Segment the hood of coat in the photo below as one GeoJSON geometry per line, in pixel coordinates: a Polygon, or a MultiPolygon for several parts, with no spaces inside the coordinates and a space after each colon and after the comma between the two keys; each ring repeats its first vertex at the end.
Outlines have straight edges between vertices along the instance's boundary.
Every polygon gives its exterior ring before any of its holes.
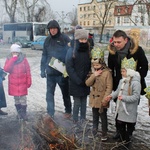
{"type": "Polygon", "coordinates": [[[126,69],[127,71],[127,77],[130,78],[132,77],[132,80],[135,81],[135,80],[139,82],[140,82],[140,76],[139,72],[136,71],[131,69],[126,69]]]}
{"type": "MultiPolygon", "coordinates": [[[[138,49],[138,45],[139,47],[138,43],[139,44],[138,42],[139,41],[134,38],[128,37],[130,44],[130,49],[129,50],[131,54],[134,54],[138,49]]],[[[116,51],[115,46],[114,48],[113,42],[108,45],[108,51],[111,53],[109,54],[115,55],[116,51]]]]}
{"type": "Polygon", "coordinates": [[[48,31],[50,28],[57,28],[58,30],[57,36],[59,33],[60,35],[60,31],[61,29],[57,21],[55,20],[53,20],[49,21],[49,22],[47,26],[48,31]]]}

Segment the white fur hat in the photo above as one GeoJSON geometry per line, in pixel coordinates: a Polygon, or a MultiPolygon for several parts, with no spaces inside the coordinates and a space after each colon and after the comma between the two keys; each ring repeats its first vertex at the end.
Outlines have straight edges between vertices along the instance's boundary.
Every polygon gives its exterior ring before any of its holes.
{"type": "Polygon", "coordinates": [[[10,48],[10,52],[12,53],[13,52],[19,52],[17,53],[21,52],[21,46],[20,46],[17,44],[12,44],[10,48]]]}
{"type": "Polygon", "coordinates": [[[76,29],[75,32],[75,40],[82,39],[87,39],[88,37],[88,31],[84,29],[76,29]]]}

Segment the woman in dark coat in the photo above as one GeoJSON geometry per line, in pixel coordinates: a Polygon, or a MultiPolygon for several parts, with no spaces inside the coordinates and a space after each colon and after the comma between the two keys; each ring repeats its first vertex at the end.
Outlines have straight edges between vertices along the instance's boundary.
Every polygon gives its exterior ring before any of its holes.
{"type": "Polygon", "coordinates": [[[5,79],[6,73],[2,70],[4,69],[0,68],[0,115],[7,115],[8,113],[2,111],[1,108],[8,106],[6,104],[6,100],[3,86],[3,80],[5,79]]]}
{"type": "Polygon", "coordinates": [[[66,66],[67,72],[69,76],[70,95],[73,96],[74,101],[73,112],[73,119],[74,123],[77,123],[79,121],[78,118],[79,110],[80,112],[80,121],[84,121],[86,118],[86,109],[87,99],[87,95],[89,95],[90,89],[90,88],[85,85],[85,81],[88,73],[89,73],[91,64],[90,57],[90,49],[89,44],[87,39],[88,37],[88,33],[86,30],[82,29],[77,29],[75,32],[75,41],[74,46],[69,49],[66,56],[66,66]]]}

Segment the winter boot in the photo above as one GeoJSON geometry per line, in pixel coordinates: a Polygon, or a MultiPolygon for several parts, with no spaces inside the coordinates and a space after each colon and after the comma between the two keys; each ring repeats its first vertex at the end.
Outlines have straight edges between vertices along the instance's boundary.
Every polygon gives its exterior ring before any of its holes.
{"type": "Polygon", "coordinates": [[[28,121],[26,110],[27,109],[27,105],[21,105],[21,110],[22,108],[21,115],[21,116],[24,121],[28,121]]]}
{"type": "Polygon", "coordinates": [[[17,119],[22,119],[21,112],[22,111],[21,104],[15,104],[15,105],[17,112],[17,119]]]}

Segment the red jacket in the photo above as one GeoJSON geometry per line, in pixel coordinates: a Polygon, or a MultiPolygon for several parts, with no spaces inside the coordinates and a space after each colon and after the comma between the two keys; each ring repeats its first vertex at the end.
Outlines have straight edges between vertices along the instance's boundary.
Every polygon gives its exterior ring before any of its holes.
{"type": "Polygon", "coordinates": [[[14,58],[15,57],[8,56],[8,57],[5,63],[4,70],[9,73],[8,78],[8,91],[9,95],[16,96],[23,96],[28,94],[28,89],[31,85],[31,78],[30,67],[28,62],[24,54],[20,53],[18,57],[14,58]]]}

